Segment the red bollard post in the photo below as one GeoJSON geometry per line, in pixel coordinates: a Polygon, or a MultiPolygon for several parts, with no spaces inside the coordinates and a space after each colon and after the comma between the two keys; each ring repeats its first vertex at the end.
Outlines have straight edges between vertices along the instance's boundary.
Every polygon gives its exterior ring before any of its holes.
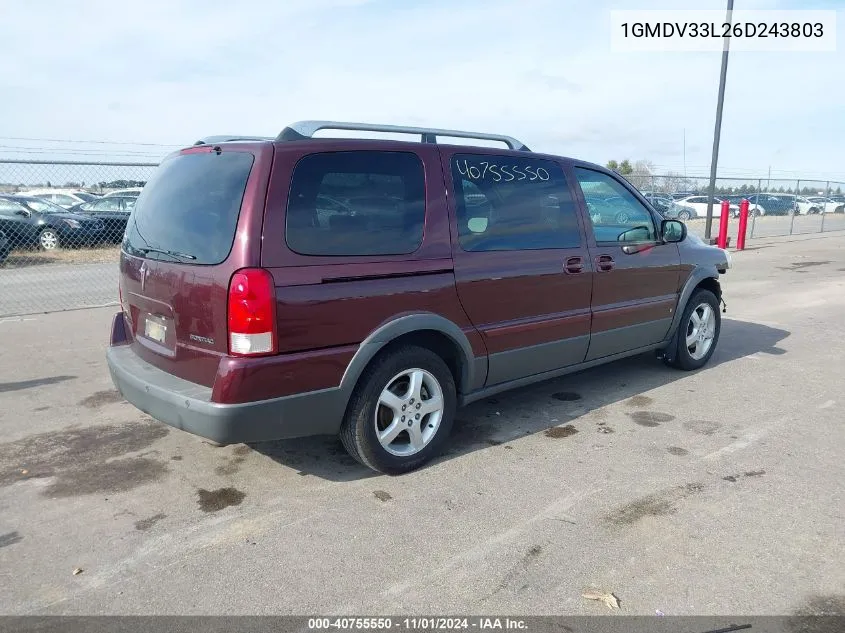
{"type": "Polygon", "coordinates": [[[721,204],[721,210],[719,230],[717,244],[720,249],[725,249],[727,245],[727,237],[729,217],[729,206],[730,204],[728,200],[723,200],[721,204]]]}
{"type": "Polygon", "coordinates": [[[747,224],[749,212],[749,202],[747,199],[743,199],[740,204],[740,213],[737,240],[737,250],[744,250],[745,246],[745,241],[747,228],[747,224]]]}

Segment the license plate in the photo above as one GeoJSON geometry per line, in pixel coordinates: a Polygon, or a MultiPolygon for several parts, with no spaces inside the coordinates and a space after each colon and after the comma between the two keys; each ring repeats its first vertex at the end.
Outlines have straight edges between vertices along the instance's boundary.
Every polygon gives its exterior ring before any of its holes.
{"type": "Polygon", "coordinates": [[[164,343],[167,329],[165,325],[157,321],[147,318],[145,322],[145,336],[160,343],[164,343]]]}

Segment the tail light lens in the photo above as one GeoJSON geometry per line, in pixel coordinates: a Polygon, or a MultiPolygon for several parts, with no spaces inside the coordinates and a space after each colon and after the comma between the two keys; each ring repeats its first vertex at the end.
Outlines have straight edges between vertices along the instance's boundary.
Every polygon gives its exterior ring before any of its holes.
{"type": "Polygon", "coordinates": [[[239,270],[231,278],[228,295],[228,320],[229,354],[239,356],[265,355],[275,353],[276,349],[275,316],[275,291],[273,279],[270,273],[264,269],[253,268],[239,270]]]}

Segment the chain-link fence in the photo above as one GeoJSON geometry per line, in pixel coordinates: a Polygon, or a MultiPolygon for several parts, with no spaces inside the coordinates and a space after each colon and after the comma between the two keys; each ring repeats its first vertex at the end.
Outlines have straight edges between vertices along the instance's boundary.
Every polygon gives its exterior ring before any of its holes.
{"type": "MultiPolygon", "coordinates": [[[[729,235],[735,240],[740,204],[743,199],[749,200],[750,220],[748,237],[772,237],[840,230],[845,230],[845,182],[804,179],[740,178],[717,178],[711,235],[717,234],[722,200],[728,199],[730,211],[729,235]]],[[[628,176],[629,180],[643,192],[661,212],[675,215],[686,221],[691,230],[703,236],[705,232],[709,181],[707,177],[686,177],[678,175],[661,176],[648,174],[628,176]]]]}
{"type": "Polygon", "coordinates": [[[154,163],[85,163],[0,160],[0,317],[112,304],[117,302],[117,265],[120,244],[130,214],[139,192],[156,167],[154,163]]]}
{"type": "MultiPolygon", "coordinates": [[[[48,312],[117,303],[117,266],[120,242],[139,191],[157,167],[155,163],[96,163],[0,160],[0,317],[48,312]]],[[[731,202],[730,236],[734,244],[740,200],[749,199],[752,214],[749,238],[845,230],[845,182],[805,180],[718,178],[715,198],[731,202]]],[[[666,216],[682,218],[693,232],[705,236],[708,178],[636,173],[625,176],[666,216]]],[[[719,202],[714,206],[713,236],[718,232],[719,202]]]]}

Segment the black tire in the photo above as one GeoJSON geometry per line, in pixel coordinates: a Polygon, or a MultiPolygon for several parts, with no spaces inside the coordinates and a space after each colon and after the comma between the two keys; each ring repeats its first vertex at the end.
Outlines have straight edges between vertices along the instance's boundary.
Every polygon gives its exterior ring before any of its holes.
{"type": "Polygon", "coordinates": [[[703,367],[710,359],[718,343],[721,327],[721,316],[718,299],[711,291],[704,289],[699,289],[691,296],[684,309],[676,337],[677,345],[672,358],[664,356],[664,360],[668,365],[681,370],[690,371],[703,367]],[[711,344],[704,355],[698,358],[694,356],[686,342],[687,337],[690,333],[692,312],[697,310],[703,305],[708,305],[712,310],[715,321],[715,329],[711,344]]]}
{"type": "Polygon", "coordinates": [[[689,212],[687,211],[681,211],[680,213],[679,211],[677,218],[682,221],[687,221],[689,220],[691,216],[689,212]]]}
{"type": "Polygon", "coordinates": [[[630,217],[628,213],[624,211],[620,211],[615,217],[615,222],[618,224],[628,224],[630,217]]]}
{"type": "MultiPolygon", "coordinates": [[[[341,428],[340,436],[343,444],[352,457],[372,470],[391,475],[398,475],[420,467],[438,454],[447,440],[452,428],[457,401],[455,381],[449,368],[440,356],[427,349],[411,345],[386,349],[375,359],[361,376],[349,402],[341,428]],[[394,377],[412,369],[421,369],[435,379],[442,393],[443,403],[441,416],[433,434],[421,450],[411,455],[396,455],[387,450],[377,438],[377,415],[384,413],[384,408],[379,408],[379,400],[384,390],[391,386],[394,377]]],[[[422,426],[430,418],[424,417],[420,422],[422,426]]],[[[395,442],[402,442],[401,431],[395,442]]],[[[411,436],[408,431],[407,438],[410,447],[411,436]]]]}
{"type": "Polygon", "coordinates": [[[54,229],[50,227],[47,227],[40,232],[38,240],[38,245],[41,250],[50,251],[58,249],[60,246],[60,240],[58,232],[54,229]]]}

